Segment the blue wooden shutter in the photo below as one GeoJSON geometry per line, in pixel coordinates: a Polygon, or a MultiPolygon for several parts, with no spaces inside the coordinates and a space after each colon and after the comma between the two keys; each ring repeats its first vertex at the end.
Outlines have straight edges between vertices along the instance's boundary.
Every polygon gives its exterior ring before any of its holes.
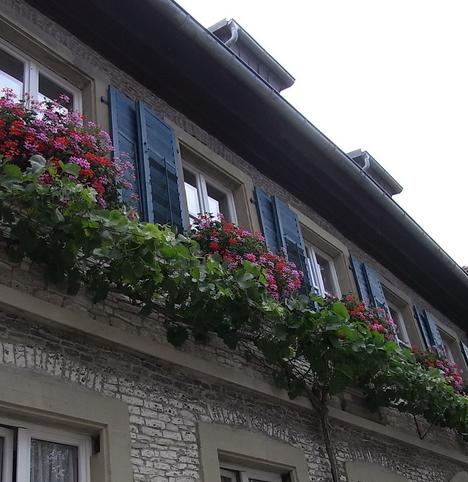
{"type": "Polygon", "coordinates": [[[175,137],[172,129],[144,104],[139,101],[138,108],[141,136],[141,148],[143,160],[146,200],[147,221],[162,224],[169,224],[183,230],[183,225],[180,201],[178,178],[177,151],[175,137]]]}
{"type": "Polygon", "coordinates": [[[426,346],[426,348],[436,350],[440,355],[445,355],[445,351],[442,339],[435,319],[430,313],[423,309],[415,305],[413,308],[415,318],[418,323],[422,335],[426,346]]]}
{"type": "Polygon", "coordinates": [[[356,282],[361,300],[368,306],[372,306],[383,309],[389,315],[389,310],[383,290],[379,274],[373,269],[353,256],[351,256],[351,262],[356,282]]]}
{"type": "Polygon", "coordinates": [[[363,262],[352,256],[350,257],[351,265],[355,280],[358,290],[359,296],[366,306],[372,306],[372,295],[370,291],[368,278],[367,277],[367,271],[363,262]]]}
{"type": "Polygon", "coordinates": [[[296,215],[287,205],[277,198],[269,195],[259,188],[255,188],[255,192],[258,212],[262,230],[268,250],[277,253],[283,251],[289,261],[293,262],[299,270],[303,272],[303,278],[304,292],[310,293],[311,286],[305,258],[304,245],[301,230],[296,215]]]}
{"type": "Polygon", "coordinates": [[[468,346],[462,341],[460,341],[461,351],[462,351],[465,362],[467,365],[468,367],[468,346]]]}
{"type": "Polygon", "coordinates": [[[132,184],[133,188],[123,190],[121,194],[124,203],[137,208],[143,218],[144,216],[142,191],[144,174],[139,160],[141,156],[139,143],[139,127],[136,103],[132,101],[110,85],[109,90],[112,138],[114,149],[114,157],[119,158],[124,157],[133,164],[134,170],[134,176],[128,173],[127,180],[132,184]]]}
{"type": "Polygon", "coordinates": [[[428,325],[432,335],[435,350],[441,355],[446,356],[445,348],[443,342],[442,337],[438,328],[437,321],[434,317],[429,311],[425,311],[428,323],[428,325]]]}
{"type": "Polygon", "coordinates": [[[272,197],[259,188],[255,188],[255,194],[258,213],[262,231],[268,250],[274,253],[279,253],[283,245],[279,229],[275,206],[272,197]]]}
{"type": "Polygon", "coordinates": [[[364,268],[367,274],[367,278],[371,295],[372,297],[374,307],[382,308],[387,314],[391,314],[390,313],[386,300],[380,279],[380,277],[377,272],[368,266],[364,264],[364,268]]]}
{"type": "Polygon", "coordinates": [[[289,262],[293,262],[303,274],[304,293],[309,293],[311,290],[311,284],[307,268],[304,243],[300,226],[296,214],[283,202],[275,196],[273,200],[278,221],[279,231],[286,253],[289,262]]]}

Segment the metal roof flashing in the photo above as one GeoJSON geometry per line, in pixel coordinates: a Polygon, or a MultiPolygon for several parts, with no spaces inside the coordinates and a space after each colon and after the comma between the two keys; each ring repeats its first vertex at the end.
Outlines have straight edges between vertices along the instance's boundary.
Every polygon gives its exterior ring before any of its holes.
{"type": "Polygon", "coordinates": [[[267,51],[237,22],[233,19],[223,19],[207,29],[220,40],[236,54],[239,58],[260,75],[265,81],[279,92],[293,85],[295,78],[267,51]]]}

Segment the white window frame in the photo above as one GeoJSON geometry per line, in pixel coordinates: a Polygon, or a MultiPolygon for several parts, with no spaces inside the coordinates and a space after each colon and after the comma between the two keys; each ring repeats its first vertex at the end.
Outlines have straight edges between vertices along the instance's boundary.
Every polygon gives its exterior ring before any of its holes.
{"type": "Polygon", "coordinates": [[[2,467],[1,482],[12,482],[13,465],[14,443],[14,436],[13,431],[4,427],[0,427],[0,438],[3,438],[4,442],[3,450],[2,467]]]}
{"type": "MultiPolygon", "coordinates": [[[[14,420],[7,418],[0,418],[0,424],[12,427],[17,427],[17,443],[16,462],[17,482],[30,482],[31,456],[31,440],[36,439],[49,442],[73,446],[78,447],[78,482],[91,482],[90,467],[90,460],[92,452],[91,447],[91,437],[64,430],[46,427],[39,425],[26,423],[20,420],[14,420]]],[[[10,433],[9,444],[11,456],[8,463],[13,464],[13,434],[12,430],[8,430],[10,433]]],[[[13,480],[7,476],[4,481],[9,482],[13,480]]],[[[3,436],[2,427],[0,427],[0,436],[3,436]]],[[[8,468],[10,475],[12,465],[8,468]]]]}
{"type": "Polygon", "coordinates": [[[320,266],[317,261],[316,254],[320,255],[323,258],[329,263],[332,279],[334,293],[331,294],[339,299],[342,296],[340,288],[337,274],[333,258],[311,244],[306,242],[305,244],[306,258],[306,265],[309,272],[309,276],[312,288],[318,296],[327,296],[324,285],[323,278],[320,271],[320,266]],[[316,282],[317,279],[318,285],[316,282]]]}
{"type": "Polygon", "coordinates": [[[239,482],[250,482],[251,479],[262,480],[269,482],[282,482],[282,478],[280,473],[260,470],[250,468],[240,465],[220,462],[220,468],[221,476],[231,476],[233,472],[239,475],[239,482]]]}
{"type": "MultiPolygon", "coordinates": [[[[207,184],[212,186],[226,196],[227,201],[228,213],[224,213],[226,219],[233,223],[238,224],[233,192],[219,182],[208,176],[199,170],[183,161],[182,165],[183,169],[181,173],[185,170],[191,173],[195,178],[199,204],[201,213],[209,213],[208,193],[207,184]]],[[[185,188],[185,177],[183,180],[184,185],[185,207],[187,213],[187,217],[190,222],[190,214],[188,210],[188,205],[185,188]]]]}
{"type": "Polygon", "coordinates": [[[82,113],[82,93],[79,89],[49,69],[37,62],[6,42],[2,40],[0,42],[0,48],[23,63],[24,64],[23,97],[27,92],[32,100],[38,100],[39,88],[39,74],[41,73],[73,94],[73,110],[82,113]]]}
{"type": "Polygon", "coordinates": [[[409,348],[411,345],[406,326],[405,321],[400,308],[393,303],[386,300],[388,307],[392,309],[397,315],[397,320],[393,320],[398,328],[400,329],[401,333],[400,332],[401,338],[397,331],[395,334],[397,343],[400,345],[403,345],[409,348]]]}

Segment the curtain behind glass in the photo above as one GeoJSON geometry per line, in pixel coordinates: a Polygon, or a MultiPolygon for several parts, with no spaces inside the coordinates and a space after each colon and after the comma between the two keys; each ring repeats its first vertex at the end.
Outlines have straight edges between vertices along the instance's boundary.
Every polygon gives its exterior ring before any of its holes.
{"type": "Polygon", "coordinates": [[[78,448],[73,446],[32,439],[31,442],[31,478],[30,482],[78,482],[78,448]]]}

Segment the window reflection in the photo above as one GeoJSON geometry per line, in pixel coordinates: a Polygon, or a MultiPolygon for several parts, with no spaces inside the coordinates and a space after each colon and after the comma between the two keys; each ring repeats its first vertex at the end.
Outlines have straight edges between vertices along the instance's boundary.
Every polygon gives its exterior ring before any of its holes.
{"type": "Polygon", "coordinates": [[[23,96],[24,84],[24,63],[6,52],[0,49],[0,85],[1,89],[7,88],[12,90],[20,99],[23,96]]]}

